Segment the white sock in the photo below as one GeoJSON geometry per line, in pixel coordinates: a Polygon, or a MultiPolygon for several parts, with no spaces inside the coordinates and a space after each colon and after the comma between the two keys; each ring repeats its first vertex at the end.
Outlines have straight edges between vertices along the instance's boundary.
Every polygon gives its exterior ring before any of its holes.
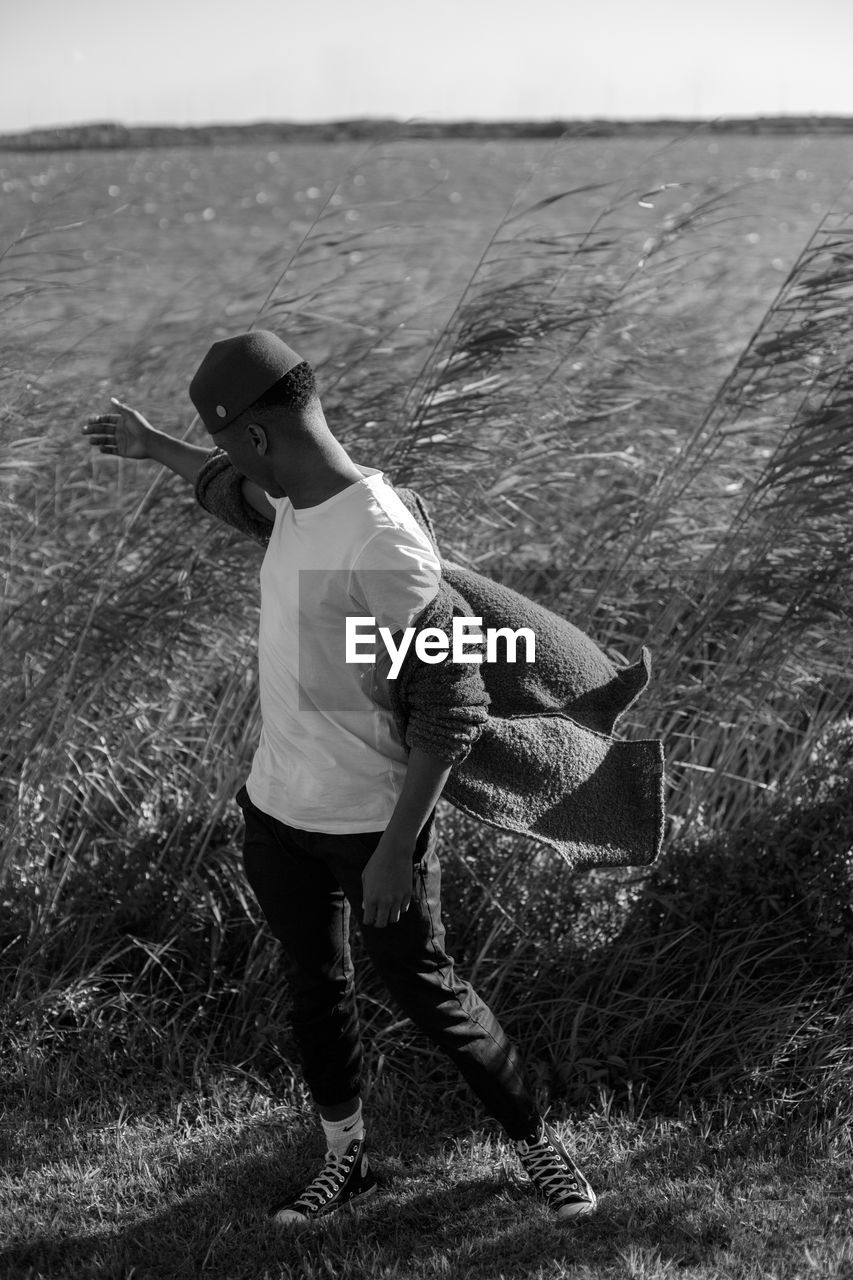
{"type": "Polygon", "coordinates": [[[343,1155],[352,1140],[356,1138],[364,1139],[365,1131],[362,1114],[362,1103],[360,1098],[358,1106],[353,1115],[337,1121],[328,1121],[321,1116],[321,1122],[326,1138],[329,1150],[338,1155],[343,1155]]]}

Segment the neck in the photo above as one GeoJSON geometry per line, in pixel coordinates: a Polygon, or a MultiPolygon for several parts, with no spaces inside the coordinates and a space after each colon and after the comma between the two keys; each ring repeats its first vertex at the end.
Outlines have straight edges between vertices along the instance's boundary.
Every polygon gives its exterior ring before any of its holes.
{"type": "Polygon", "coordinates": [[[341,447],[340,454],[330,458],[320,457],[313,459],[310,466],[294,470],[288,469],[288,475],[275,476],[294,509],[303,509],[318,505],[362,479],[361,473],[341,447]]]}

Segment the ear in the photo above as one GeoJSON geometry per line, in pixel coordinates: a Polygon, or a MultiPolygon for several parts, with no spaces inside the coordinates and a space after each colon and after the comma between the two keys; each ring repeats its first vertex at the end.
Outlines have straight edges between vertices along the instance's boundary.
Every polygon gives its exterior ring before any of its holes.
{"type": "Polygon", "coordinates": [[[246,428],[247,433],[255,449],[259,456],[263,456],[267,453],[269,446],[267,435],[264,429],[259,424],[253,423],[249,423],[246,428]]]}

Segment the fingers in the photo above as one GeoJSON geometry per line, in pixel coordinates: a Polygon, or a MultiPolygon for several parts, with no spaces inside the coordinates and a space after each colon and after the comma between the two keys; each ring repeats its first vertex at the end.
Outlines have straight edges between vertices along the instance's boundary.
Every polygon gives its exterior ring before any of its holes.
{"type": "Polygon", "coordinates": [[[402,915],[406,913],[410,904],[410,899],[406,899],[401,905],[395,906],[389,904],[377,903],[364,906],[364,924],[379,928],[398,923],[402,915]]]}
{"type": "Polygon", "coordinates": [[[87,424],[83,429],[83,433],[93,437],[92,444],[99,443],[101,434],[115,442],[115,430],[123,422],[125,413],[134,413],[131,409],[116,398],[111,396],[111,403],[115,405],[120,412],[113,412],[92,416],[87,419],[87,424]]]}
{"type": "Polygon", "coordinates": [[[116,437],[116,430],[120,421],[119,414],[106,414],[91,417],[87,420],[87,424],[83,427],[83,434],[88,435],[92,447],[98,447],[101,453],[118,454],[119,450],[116,437]]]}
{"type": "Polygon", "coordinates": [[[84,434],[95,435],[102,433],[114,433],[121,420],[118,414],[105,414],[91,417],[87,419],[87,423],[83,430],[84,434]]]}

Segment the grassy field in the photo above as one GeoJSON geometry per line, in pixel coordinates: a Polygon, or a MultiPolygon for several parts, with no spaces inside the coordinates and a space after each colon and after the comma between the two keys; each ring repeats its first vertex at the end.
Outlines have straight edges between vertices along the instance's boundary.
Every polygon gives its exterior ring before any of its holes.
{"type": "Polygon", "coordinates": [[[844,137],[681,137],[485,143],[439,141],[0,155],[2,361],[3,749],[0,876],[1,1276],[21,1277],[648,1277],[852,1276],[853,702],[849,680],[853,245],[844,137]],[[329,422],[354,457],[425,493],[445,551],[544,600],[627,660],[648,643],[656,673],[624,732],[666,740],[670,788],[666,853],[654,868],[571,875],[555,856],[442,809],[442,854],[449,944],[460,966],[525,1050],[537,1090],[602,1196],[598,1215],[560,1234],[524,1188],[507,1147],[442,1060],[391,1007],[353,939],[370,1068],[365,1107],[383,1193],[357,1217],[293,1240],[270,1236],[262,1207],[313,1169],[321,1144],[295,1067],[276,955],[242,875],[234,796],[257,739],[254,638],[259,550],[206,519],[174,476],[91,453],[79,430],[115,393],[165,429],[201,442],[186,384],[210,342],[256,323],[282,331],[315,364],[329,422]]]}
{"type": "Polygon", "coordinates": [[[278,1233],[264,1221],[264,1208],[314,1174],[322,1146],[296,1107],[277,1106],[243,1080],[226,1078],[145,1107],[121,1107],[109,1118],[72,1104],[61,1116],[34,1117],[20,1126],[5,1178],[15,1198],[5,1216],[8,1245],[0,1250],[0,1275],[17,1278],[99,1276],[131,1280],[207,1276],[230,1280],[346,1277],[482,1277],[490,1280],[684,1277],[688,1280],[763,1280],[767,1277],[848,1277],[853,1269],[847,1143],[827,1131],[799,1133],[792,1149],[790,1130],[758,1112],[748,1123],[686,1105],[675,1118],[613,1113],[606,1104],[594,1106],[582,1120],[558,1123],[599,1191],[599,1213],[571,1229],[557,1228],[524,1185],[513,1153],[499,1134],[462,1120],[441,1124],[418,1103],[416,1091],[375,1096],[371,1129],[381,1192],[359,1211],[302,1231],[278,1233]]]}

